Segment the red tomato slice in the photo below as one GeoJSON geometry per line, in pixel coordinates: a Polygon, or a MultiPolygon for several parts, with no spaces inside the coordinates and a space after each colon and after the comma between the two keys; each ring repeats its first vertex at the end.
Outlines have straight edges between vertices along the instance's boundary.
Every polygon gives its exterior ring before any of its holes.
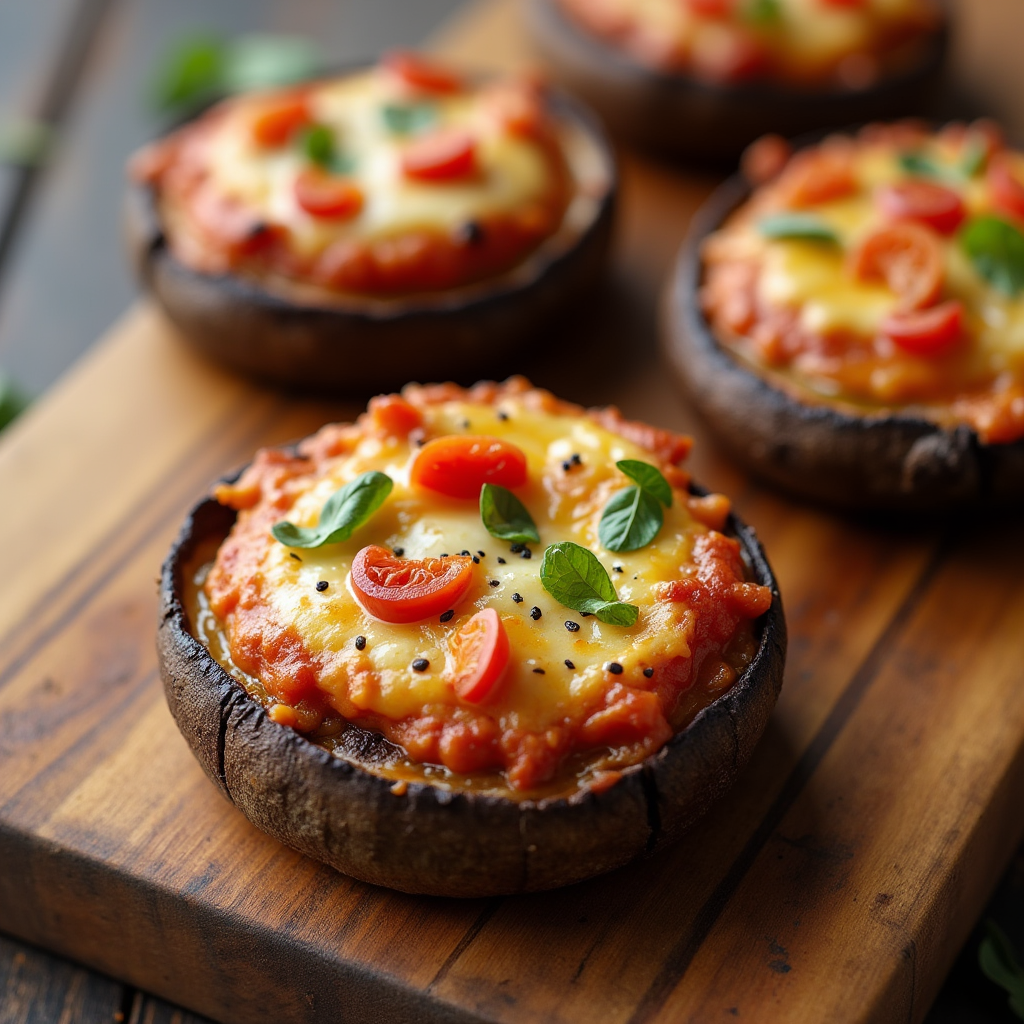
{"type": "Polygon", "coordinates": [[[376,545],[370,545],[360,550],[353,561],[350,576],[352,586],[360,603],[369,614],[390,623],[408,623],[439,615],[455,606],[468,589],[473,577],[473,563],[471,557],[455,556],[442,558],[410,559],[397,557],[389,549],[376,545]]]}
{"type": "Polygon", "coordinates": [[[312,116],[305,98],[293,96],[269,103],[258,111],[251,125],[251,133],[254,141],[263,146],[276,147],[285,145],[299,128],[311,123],[312,116]]]}
{"type": "Polygon", "coordinates": [[[402,154],[402,171],[408,178],[426,181],[442,181],[468,177],[476,171],[476,145],[474,139],[467,132],[455,129],[437,131],[411,142],[402,154]]]}
{"type": "Polygon", "coordinates": [[[963,305],[955,300],[946,302],[926,310],[892,314],[883,321],[880,332],[891,339],[897,346],[910,354],[929,357],[941,355],[950,349],[961,338],[963,323],[963,305]]]}
{"type": "Polygon", "coordinates": [[[991,158],[987,174],[987,180],[994,204],[1003,212],[1017,218],[1024,219],[1024,185],[1018,172],[1018,161],[1011,152],[999,152],[991,158]]]}
{"type": "Polygon", "coordinates": [[[943,234],[951,234],[965,218],[965,207],[960,194],[948,188],[925,180],[913,180],[882,186],[875,195],[880,210],[890,219],[896,221],[914,221],[928,225],[943,234]]]}
{"type": "Polygon", "coordinates": [[[454,94],[463,90],[463,80],[455,73],[414,53],[407,51],[392,51],[383,58],[383,65],[406,84],[418,90],[442,94],[454,94]]]}
{"type": "Polygon", "coordinates": [[[481,703],[493,696],[502,680],[509,662],[509,641],[501,619],[494,608],[486,608],[474,614],[459,630],[449,643],[454,667],[452,681],[456,694],[463,700],[470,703],[481,703]]]}
{"type": "Polygon", "coordinates": [[[913,222],[902,222],[876,231],[863,240],[851,256],[851,269],[854,275],[863,280],[882,280],[898,295],[900,311],[918,310],[934,304],[938,298],[944,278],[944,265],[941,239],[931,229],[913,222]]]}
{"type": "Polygon", "coordinates": [[[364,198],[361,189],[349,180],[333,176],[317,168],[307,168],[299,173],[294,184],[295,197],[300,207],[313,216],[324,218],[349,218],[358,214],[362,209],[364,198]]]}
{"type": "Polygon", "coordinates": [[[844,145],[821,147],[797,153],[789,162],[779,180],[780,194],[787,205],[799,208],[814,206],[850,195],[856,188],[852,150],[844,145]]]}
{"type": "Polygon", "coordinates": [[[410,478],[412,483],[453,498],[478,499],[483,484],[490,483],[509,488],[521,486],[527,480],[527,463],[525,454],[516,446],[508,442],[491,436],[454,435],[438,438],[429,442],[420,450],[412,467],[410,478]]]}

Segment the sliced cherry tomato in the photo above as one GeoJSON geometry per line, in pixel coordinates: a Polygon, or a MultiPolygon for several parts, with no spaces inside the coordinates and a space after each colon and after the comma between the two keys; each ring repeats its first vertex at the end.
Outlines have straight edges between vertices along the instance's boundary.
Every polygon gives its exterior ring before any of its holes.
{"type": "Polygon", "coordinates": [[[269,103],[258,111],[251,125],[251,133],[254,140],[260,145],[270,147],[284,146],[299,128],[311,123],[312,117],[307,101],[304,97],[292,96],[269,103]]]}
{"type": "Polygon", "coordinates": [[[943,250],[939,236],[931,229],[913,222],[903,222],[877,230],[862,241],[850,258],[853,275],[863,280],[882,280],[899,296],[899,311],[922,309],[935,303],[941,290],[944,276],[943,250]]]}
{"type": "Polygon", "coordinates": [[[882,186],[875,195],[880,210],[889,218],[896,221],[914,221],[928,225],[943,234],[951,234],[962,222],[966,213],[963,201],[959,194],[951,189],[925,180],[912,180],[882,186]]]}
{"type": "Polygon", "coordinates": [[[844,144],[832,146],[828,145],[797,153],[789,162],[779,180],[780,193],[787,205],[800,208],[813,206],[845,197],[853,193],[856,188],[852,151],[844,144]]]}
{"type": "Polygon", "coordinates": [[[720,19],[727,18],[733,11],[733,0],[686,0],[686,7],[694,14],[702,17],[720,19]]]}
{"type": "Polygon", "coordinates": [[[963,305],[955,299],[925,310],[892,314],[883,321],[880,332],[891,339],[898,347],[911,354],[922,356],[938,356],[950,349],[961,338],[963,323],[963,305]]]}
{"type": "Polygon", "coordinates": [[[994,204],[1003,212],[1017,218],[1024,219],[1024,183],[1018,171],[1019,161],[1015,154],[1008,152],[1000,152],[993,156],[990,162],[987,174],[987,180],[994,204]]]}
{"type": "Polygon", "coordinates": [[[470,703],[482,703],[492,696],[501,682],[509,662],[509,641],[500,617],[494,608],[486,608],[474,614],[459,630],[449,643],[454,667],[452,682],[456,693],[461,699],[470,703]]]}
{"type": "Polygon", "coordinates": [[[349,218],[358,214],[363,206],[364,198],[361,189],[350,180],[332,175],[318,168],[308,168],[301,171],[296,178],[294,188],[296,201],[302,209],[314,216],[324,218],[349,218]]]}
{"type": "Polygon", "coordinates": [[[468,177],[476,171],[476,145],[473,137],[464,131],[455,129],[437,131],[419,138],[410,143],[402,155],[402,171],[408,178],[426,181],[442,181],[468,177]]]}
{"type": "Polygon", "coordinates": [[[521,486],[527,480],[527,464],[525,454],[514,444],[492,436],[452,435],[431,440],[420,450],[412,467],[410,478],[413,483],[453,498],[478,499],[483,484],[490,483],[509,488],[521,486]]]}
{"type": "Polygon", "coordinates": [[[462,556],[440,558],[412,559],[396,557],[389,549],[376,545],[370,545],[360,550],[353,561],[350,576],[352,586],[360,603],[369,614],[390,623],[408,623],[439,615],[455,606],[465,593],[472,581],[473,563],[471,558],[462,556]]]}
{"type": "Polygon", "coordinates": [[[368,405],[369,414],[376,427],[385,433],[397,437],[405,437],[414,429],[422,425],[423,419],[421,412],[413,405],[399,395],[390,394],[388,395],[379,395],[371,399],[368,405]]]}
{"type": "Polygon", "coordinates": [[[383,58],[383,65],[407,85],[422,91],[443,94],[454,94],[463,90],[463,80],[456,73],[414,53],[407,51],[392,51],[383,58]]]}

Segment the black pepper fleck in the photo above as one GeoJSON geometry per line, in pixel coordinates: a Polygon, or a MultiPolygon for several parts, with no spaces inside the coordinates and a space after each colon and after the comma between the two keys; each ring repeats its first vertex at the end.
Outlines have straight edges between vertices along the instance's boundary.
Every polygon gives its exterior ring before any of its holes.
{"type": "Polygon", "coordinates": [[[478,549],[477,554],[477,555],[481,557],[481,558],[486,557],[486,553],[482,550],[478,549]]]}
{"type": "Polygon", "coordinates": [[[498,580],[492,579],[488,581],[491,587],[496,587],[500,586],[500,581],[498,580]]]}
{"type": "Polygon", "coordinates": [[[450,609],[442,613],[439,617],[439,621],[442,623],[446,623],[450,621],[454,616],[454,610],[450,609]]]}
{"type": "Polygon", "coordinates": [[[420,672],[426,671],[429,667],[429,661],[424,658],[417,658],[412,663],[413,671],[420,672]]]}
{"type": "Polygon", "coordinates": [[[581,616],[582,617],[586,618],[587,617],[591,617],[592,613],[586,612],[580,612],[581,616]]]}
{"type": "Polygon", "coordinates": [[[564,624],[566,629],[571,632],[579,632],[580,627],[579,623],[571,620],[566,620],[564,624]]]}
{"type": "Polygon", "coordinates": [[[646,667],[643,671],[643,675],[648,678],[652,677],[654,673],[654,667],[646,667]]]}
{"type": "Polygon", "coordinates": [[[461,556],[468,556],[470,555],[470,551],[465,549],[463,549],[460,553],[461,556]]]}
{"type": "Polygon", "coordinates": [[[573,468],[573,464],[570,460],[566,460],[562,462],[562,468],[564,472],[568,472],[573,468]]]}
{"type": "Polygon", "coordinates": [[[512,594],[512,600],[516,603],[522,603],[524,599],[518,592],[512,594]]]}
{"type": "Polygon", "coordinates": [[[425,439],[419,437],[415,439],[415,443],[417,447],[423,447],[426,443],[425,439]]]}
{"type": "Polygon", "coordinates": [[[506,561],[503,557],[499,556],[497,558],[497,562],[500,564],[507,564],[506,561]]]}
{"type": "Polygon", "coordinates": [[[571,660],[567,659],[563,662],[568,669],[572,670],[576,669],[574,664],[571,660]]]}
{"type": "Polygon", "coordinates": [[[518,542],[511,545],[510,549],[511,553],[515,554],[519,554],[523,551],[525,546],[523,543],[518,542]]]}
{"type": "Polygon", "coordinates": [[[462,421],[462,428],[467,430],[470,429],[471,425],[470,421],[468,419],[462,421]]]}
{"type": "Polygon", "coordinates": [[[623,566],[615,565],[613,567],[613,571],[620,573],[624,572],[623,566]]]}
{"type": "Polygon", "coordinates": [[[497,417],[499,421],[506,421],[509,419],[509,415],[503,411],[497,411],[497,417]]]}
{"type": "Polygon", "coordinates": [[[329,586],[329,581],[321,580],[316,583],[315,589],[319,592],[323,592],[327,590],[329,586]]]}
{"type": "Polygon", "coordinates": [[[472,246],[478,245],[484,240],[485,234],[484,229],[477,221],[470,219],[465,222],[456,229],[456,240],[462,244],[472,246]]]}
{"type": "Polygon", "coordinates": [[[480,558],[476,556],[472,556],[472,560],[474,564],[480,564],[480,558]]]}
{"type": "Polygon", "coordinates": [[[532,550],[525,546],[519,556],[524,559],[532,559],[532,550]]]}
{"type": "Polygon", "coordinates": [[[623,674],[623,669],[622,665],[616,662],[610,662],[605,666],[607,671],[615,675],[623,674]]]}
{"type": "Polygon", "coordinates": [[[534,605],[530,610],[530,617],[536,621],[542,617],[542,613],[540,608],[534,605]]]}
{"type": "Polygon", "coordinates": [[[441,558],[445,558],[449,557],[448,553],[441,553],[439,557],[441,558]]]}
{"type": "Polygon", "coordinates": [[[578,466],[582,464],[582,459],[580,453],[572,453],[571,460],[573,464],[578,466]]]}
{"type": "Polygon", "coordinates": [[[301,562],[302,560],[300,556],[293,552],[289,552],[289,556],[293,559],[301,562]]]}
{"type": "Polygon", "coordinates": [[[366,637],[362,635],[358,635],[354,641],[354,645],[356,649],[361,651],[365,649],[367,641],[366,642],[366,637]]]}
{"type": "Polygon", "coordinates": [[[393,548],[393,555],[396,557],[404,557],[404,548],[400,547],[393,548]]]}
{"type": "Polygon", "coordinates": [[[545,669],[538,667],[533,668],[533,673],[538,674],[545,674],[545,669]]]}

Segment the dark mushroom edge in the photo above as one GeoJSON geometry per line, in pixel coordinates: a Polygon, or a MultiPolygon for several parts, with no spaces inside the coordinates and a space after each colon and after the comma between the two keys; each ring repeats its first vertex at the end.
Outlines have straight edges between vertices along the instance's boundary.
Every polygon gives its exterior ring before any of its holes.
{"type": "Polygon", "coordinates": [[[1024,500],[1024,441],[986,445],[969,425],[943,426],[914,414],[889,411],[859,413],[851,409],[797,396],[743,365],[718,342],[700,307],[699,294],[702,278],[701,244],[750,196],[751,186],[738,174],[718,188],[695,216],[667,285],[662,312],[662,346],[669,363],[688,398],[727,452],[752,474],[796,496],[846,511],[939,514],[961,509],[1009,506],[1024,500]]]}
{"type": "Polygon", "coordinates": [[[925,39],[920,60],[902,72],[886,75],[873,85],[859,90],[824,89],[803,91],[760,81],[747,84],[718,86],[643,65],[622,50],[575,24],[555,0],[529,0],[526,13],[533,45],[551,73],[568,90],[582,97],[600,113],[614,136],[663,156],[716,164],[733,162],[747,144],[769,132],[792,136],[838,124],[871,121],[927,112],[929,101],[941,79],[949,46],[948,12],[939,29],[925,39]]]}
{"type": "Polygon", "coordinates": [[[124,207],[124,238],[136,276],[192,345],[224,365],[272,384],[329,393],[357,393],[392,390],[410,379],[450,379],[467,384],[488,375],[499,379],[518,368],[525,349],[537,342],[551,322],[599,281],[607,261],[619,181],[614,153],[596,117],[580,103],[555,89],[548,97],[567,149],[567,159],[581,199],[576,213],[571,202],[563,225],[509,272],[460,288],[408,296],[378,297],[341,294],[276,278],[270,285],[241,274],[212,275],[192,269],[171,253],[161,221],[154,187],[129,181],[124,207]]]}
{"type": "Polygon", "coordinates": [[[620,781],[602,792],[528,802],[410,782],[400,796],[391,790],[395,781],[372,771],[394,748],[380,736],[352,726],[345,731],[344,760],[271,719],[192,634],[183,601],[183,572],[204,542],[223,540],[234,522],[235,512],[207,497],[190,512],[163,566],[157,652],[168,704],[178,726],[209,778],[255,825],[283,843],[363,881],[413,893],[448,896],[476,897],[541,890],[573,883],[620,866],[673,840],[688,828],[728,789],[761,736],[782,685],[787,630],[777,583],[753,530],[732,516],[727,531],[739,539],[756,582],[770,587],[774,601],[757,623],[758,649],[751,663],[736,682],[655,754],[624,772],[620,781]]]}

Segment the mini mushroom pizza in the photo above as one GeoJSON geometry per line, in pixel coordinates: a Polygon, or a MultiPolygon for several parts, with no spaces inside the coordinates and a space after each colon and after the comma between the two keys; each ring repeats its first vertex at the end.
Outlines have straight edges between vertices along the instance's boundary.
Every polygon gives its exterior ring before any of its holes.
{"type": "Polygon", "coordinates": [[[778,692],[785,638],[778,593],[753,534],[731,516],[727,497],[696,491],[681,464],[691,445],[686,437],[623,419],[613,408],[589,413],[515,379],[501,385],[407,387],[402,394],[377,397],[354,425],[330,425],[291,450],[268,449],[196,511],[166,569],[161,661],[171,707],[209,773],[258,825],[357,877],[415,891],[462,895],[550,887],[620,864],[690,824],[748,756],[778,692]],[[356,805],[376,839],[345,836],[356,805]],[[380,852],[391,836],[400,849],[380,852]]]}
{"type": "Polygon", "coordinates": [[[918,112],[939,74],[945,50],[946,13],[940,0],[531,0],[536,43],[555,73],[601,110],[617,133],[647,146],[674,154],[715,159],[731,156],[768,129],[790,135],[832,125],[918,112]]]}
{"type": "Polygon", "coordinates": [[[734,181],[712,203],[680,263],[669,313],[668,349],[696,400],[733,449],[753,468],[802,493],[849,505],[942,508],[986,498],[1018,498],[1024,494],[1021,457],[1024,417],[1024,157],[1005,145],[993,124],[982,122],[930,130],[911,123],[865,127],[856,136],[836,135],[791,155],[780,139],[764,139],[747,153],[747,171],[761,182],[748,197],[746,186],[734,181]],[[705,394],[713,377],[717,393],[705,394]]]}
{"type": "Polygon", "coordinates": [[[615,175],[612,157],[594,121],[576,104],[523,77],[478,81],[411,53],[394,53],[373,67],[276,91],[245,94],[226,101],[137,153],[130,164],[129,236],[140,274],[175,320],[215,355],[240,367],[283,382],[357,387],[394,378],[394,366],[415,374],[433,335],[446,343],[432,354],[431,372],[450,359],[455,374],[492,361],[525,331],[573,298],[600,270],[610,221],[615,175]]]}

